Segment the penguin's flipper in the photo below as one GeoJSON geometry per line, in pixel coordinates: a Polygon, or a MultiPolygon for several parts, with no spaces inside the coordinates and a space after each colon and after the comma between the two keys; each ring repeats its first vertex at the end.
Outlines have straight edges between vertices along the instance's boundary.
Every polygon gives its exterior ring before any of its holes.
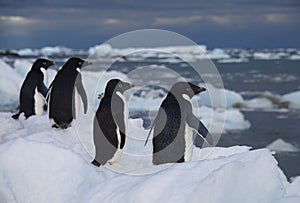
{"type": "Polygon", "coordinates": [[[187,118],[187,124],[195,130],[198,134],[202,136],[205,141],[210,145],[212,146],[213,145],[213,141],[212,136],[208,131],[208,130],[200,120],[192,113],[190,113],[187,118]]]}
{"type": "Polygon", "coordinates": [[[152,124],[149,132],[145,141],[144,146],[146,146],[149,139],[151,133],[155,125],[155,119],[153,123],[154,124],[152,124]]]}
{"type": "Polygon", "coordinates": [[[39,92],[46,98],[48,91],[48,89],[43,82],[40,82],[40,83],[37,88],[38,89],[38,93],[39,92]]]}
{"type": "Polygon", "coordinates": [[[48,103],[50,96],[53,84],[53,81],[49,87],[48,91],[45,97],[46,103],[48,103]]]}
{"type": "Polygon", "coordinates": [[[75,88],[76,87],[79,94],[82,100],[84,109],[84,112],[86,115],[87,111],[88,105],[86,92],[85,92],[82,81],[81,74],[78,74],[75,84],[75,88]]]}

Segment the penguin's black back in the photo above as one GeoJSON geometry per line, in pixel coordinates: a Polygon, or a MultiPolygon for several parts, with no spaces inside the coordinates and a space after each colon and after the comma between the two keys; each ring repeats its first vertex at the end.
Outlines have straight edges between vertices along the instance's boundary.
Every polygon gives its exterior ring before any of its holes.
{"type": "Polygon", "coordinates": [[[44,77],[42,72],[32,71],[33,70],[29,71],[22,85],[20,93],[20,112],[24,112],[26,118],[27,117],[28,117],[35,114],[34,109],[35,102],[34,99],[35,90],[42,82],[43,84],[44,77]]]}
{"type": "Polygon", "coordinates": [[[177,98],[170,92],[162,103],[158,112],[155,122],[153,138],[153,164],[157,165],[160,164],[167,163],[184,162],[185,142],[185,131],[186,119],[190,105],[187,101],[183,99],[177,98]]]}
{"type": "Polygon", "coordinates": [[[120,115],[120,114],[124,115],[124,103],[120,98],[115,96],[112,100],[112,96],[104,96],[101,101],[97,110],[96,114],[94,118],[94,126],[93,130],[94,142],[96,149],[96,153],[95,160],[102,165],[106,164],[108,160],[110,160],[114,155],[118,148],[119,143],[117,135],[117,129],[116,116],[120,115]],[[117,109],[113,109],[113,107],[117,107],[117,109]],[[113,99],[113,104],[111,103],[113,99]]]}
{"type": "Polygon", "coordinates": [[[77,78],[77,71],[75,70],[60,70],[57,74],[52,84],[51,90],[50,101],[49,117],[54,118],[56,123],[64,125],[65,124],[70,124],[73,119],[73,113],[74,107],[73,102],[75,102],[73,96],[74,92],[75,82],[77,78]]]}

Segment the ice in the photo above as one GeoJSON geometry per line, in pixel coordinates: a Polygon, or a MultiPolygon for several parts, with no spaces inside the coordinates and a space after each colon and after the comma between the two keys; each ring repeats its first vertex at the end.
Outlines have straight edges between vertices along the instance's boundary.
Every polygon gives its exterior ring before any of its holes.
{"type": "Polygon", "coordinates": [[[283,101],[288,101],[289,103],[289,108],[300,109],[300,91],[295,91],[297,92],[293,92],[283,95],[282,97],[283,101]]]}
{"type": "Polygon", "coordinates": [[[245,120],[244,116],[239,110],[235,109],[214,109],[207,107],[203,106],[199,108],[194,110],[194,113],[198,116],[208,129],[211,133],[219,133],[223,131],[224,133],[229,131],[238,130],[242,130],[247,129],[251,126],[249,121],[245,120]]]}
{"type": "Polygon", "coordinates": [[[2,60],[0,58],[0,73],[1,71],[0,78],[0,109],[3,110],[9,110],[14,109],[17,107],[18,103],[18,97],[21,84],[23,80],[21,76],[13,69],[7,64],[2,60]]]}
{"type": "Polygon", "coordinates": [[[271,150],[278,152],[295,152],[299,151],[299,149],[293,145],[287,142],[280,138],[277,139],[268,145],[266,147],[271,150]]]}
{"type": "Polygon", "coordinates": [[[218,60],[218,63],[244,63],[249,62],[249,59],[245,58],[231,58],[227,59],[222,59],[218,60]]]}
{"type": "Polygon", "coordinates": [[[295,54],[293,55],[292,55],[288,58],[291,60],[300,60],[300,55],[295,54]]]}
{"type": "Polygon", "coordinates": [[[48,46],[49,47],[43,47],[40,51],[42,55],[47,55],[45,56],[54,55],[67,55],[71,53],[72,53],[72,49],[64,47],[56,46],[52,47],[48,46]]]}
{"type": "Polygon", "coordinates": [[[229,108],[234,106],[234,104],[244,102],[244,100],[240,94],[231,90],[226,89],[222,89],[216,88],[212,85],[208,83],[204,84],[199,84],[199,86],[205,87],[207,90],[203,92],[196,96],[195,97],[199,102],[201,105],[216,107],[229,108]],[[225,97],[225,101],[222,100],[222,97],[225,97]]]}
{"type": "Polygon", "coordinates": [[[15,70],[19,73],[22,78],[26,78],[25,77],[30,70],[32,66],[33,62],[29,60],[23,59],[16,59],[14,62],[13,66],[15,70]]]}
{"type": "Polygon", "coordinates": [[[145,58],[152,58],[150,57],[162,58],[166,62],[179,63],[178,59],[174,59],[174,57],[179,57],[186,61],[193,61],[197,59],[206,58],[205,54],[206,50],[206,46],[201,45],[199,46],[175,46],[161,47],[145,48],[141,47],[135,48],[127,48],[121,49],[117,48],[113,48],[108,44],[101,44],[103,45],[98,45],[89,48],[88,52],[92,58],[97,57],[114,57],[125,56],[130,55],[131,57],[138,58],[140,57],[145,58]]]}
{"type": "Polygon", "coordinates": [[[244,102],[245,107],[249,108],[258,109],[272,109],[274,107],[272,103],[269,99],[265,98],[255,98],[244,102]]]}
{"type": "Polygon", "coordinates": [[[211,59],[227,59],[231,58],[229,54],[226,53],[223,49],[217,48],[215,49],[214,49],[208,53],[208,57],[211,59]]]}
{"type": "Polygon", "coordinates": [[[148,202],[252,202],[286,202],[300,200],[299,182],[296,178],[292,183],[288,182],[279,168],[275,159],[270,151],[266,149],[252,150],[248,147],[242,146],[208,148],[202,149],[194,148],[193,162],[178,164],[166,164],[159,166],[152,166],[151,160],[151,143],[150,141],[145,149],[143,142],[149,131],[143,129],[141,119],[130,119],[128,133],[130,140],[126,142],[126,152],[121,158],[122,168],[108,166],[97,168],[90,164],[93,154],[87,153],[86,143],[92,144],[91,115],[78,117],[78,122],[73,123],[72,127],[66,130],[52,129],[46,115],[29,117],[26,121],[22,119],[18,121],[11,119],[9,113],[0,113],[0,122],[6,124],[0,126],[1,139],[0,144],[0,202],[148,202]],[[8,125],[17,127],[7,131],[8,125]]]}
{"type": "Polygon", "coordinates": [[[21,56],[35,56],[39,55],[39,51],[38,50],[34,50],[29,48],[25,48],[23,49],[19,49],[21,50],[15,51],[21,56]]]}
{"type": "Polygon", "coordinates": [[[279,59],[281,58],[280,55],[276,54],[277,53],[265,52],[267,53],[263,52],[256,52],[253,54],[253,58],[255,59],[264,60],[270,60],[279,59]]]}

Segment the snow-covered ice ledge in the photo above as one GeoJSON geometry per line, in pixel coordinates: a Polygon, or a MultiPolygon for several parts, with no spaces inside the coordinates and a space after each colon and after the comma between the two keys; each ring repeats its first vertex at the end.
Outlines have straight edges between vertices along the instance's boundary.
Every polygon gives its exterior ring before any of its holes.
{"type": "MultiPolygon", "coordinates": [[[[134,154],[142,150],[146,158],[140,162],[141,157],[135,156],[127,159],[125,155],[119,162],[126,167],[138,167],[139,175],[132,175],[128,173],[119,173],[106,168],[98,169],[89,163],[92,159],[86,151],[82,144],[88,149],[91,144],[91,130],[84,121],[79,121],[72,127],[66,130],[51,129],[46,115],[41,117],[31,117],[27,120],[16,121],[9,118],[9,113],[0,113],[0,119],[1,124],[0,137],[0,202],[210,202],[244,202],[261,202],[265,203],[282,202],[300,202],[299,178],[294,179],[293,183],[289,183],[277,164],[271,152],[267,149],[252,150],[248,147],[238,146],[227,148],[214,148],[211,152],[209,148],[201,150],[195,147],[192,162],[180,164],[168,164],[163,167],[164,170],[155,170],[160,166],[152,166],[148,150],[151,149],[151,141],[145,150],[143,142],[139,143],[129,140],[126,144],[127,154],[134,154]],[[210,151],[208,158],[199,159],[199,155],[210,151]]],[[[133,138],[139,134],[143,137],[147,135],[147,131],[142,128],[139,121],[130,120],[129,136],[133,138]]]]}

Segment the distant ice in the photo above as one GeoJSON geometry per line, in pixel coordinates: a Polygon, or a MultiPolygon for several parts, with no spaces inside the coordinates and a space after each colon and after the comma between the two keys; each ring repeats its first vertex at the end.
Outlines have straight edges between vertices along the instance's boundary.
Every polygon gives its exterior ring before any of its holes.
{"type": "Polygon", "coordinates": [[[299,151],[299,149],[293,145],[287,142],[280,138],[278,139],[277,139],[268,145],[266,147],[271,150],[278,152],[295,152],[299,151]]]}
{"type": "Polygon", "coordinates": [[[274,107],[272,102],[269,99],[265,98],[255,98],[244,102],[245,107],[249,108],[258,109],[272,109],[274,107]]]}
{"type": "Polygon", "coordinates": [[[231,57],[230,55],[226,53],[223,49],[217,48],[209,52],[207,56],[209,57],[207,58],[214,59],[230,59],[231,57]]]}
{"type": "Polygon", "coordinates": [[[240,130],[244,130],[250,128],[250,122],[246,120],[244,116],[239,110],[235,109],[213,109],[204,106],[194,110],[196,114],[207,127],[211,133],[225,133],[229,131],[240,130]]]}
{"type": "Polygon", "coordinates": [[[249,62],[249,59],[245,58],[231,58],[227,59],[222,59],[218,60],[218,63],[244,63],[249,62]]]}
{"type": "Polygon", "coordinates": [[[296,91],[296,92],[289,93],[282,96],[283,100],[286,101],[290,102],[289,107],[289,108],[300,109],[300,91],[296,91]]]}
{"type": "Polygon", "coordinates": [[[292,55],[288,58],[291,60],[300,60],[300,55],[296,54],[292,55]]]}
{"type": "Polygon", "coordinates": [[[281,58],[280,55],[276,54],[277,53],[263,52],[256,52],[253,54],[253,58],[256,59],[265,60],[269,60],[280,59],[281,58]]]}

